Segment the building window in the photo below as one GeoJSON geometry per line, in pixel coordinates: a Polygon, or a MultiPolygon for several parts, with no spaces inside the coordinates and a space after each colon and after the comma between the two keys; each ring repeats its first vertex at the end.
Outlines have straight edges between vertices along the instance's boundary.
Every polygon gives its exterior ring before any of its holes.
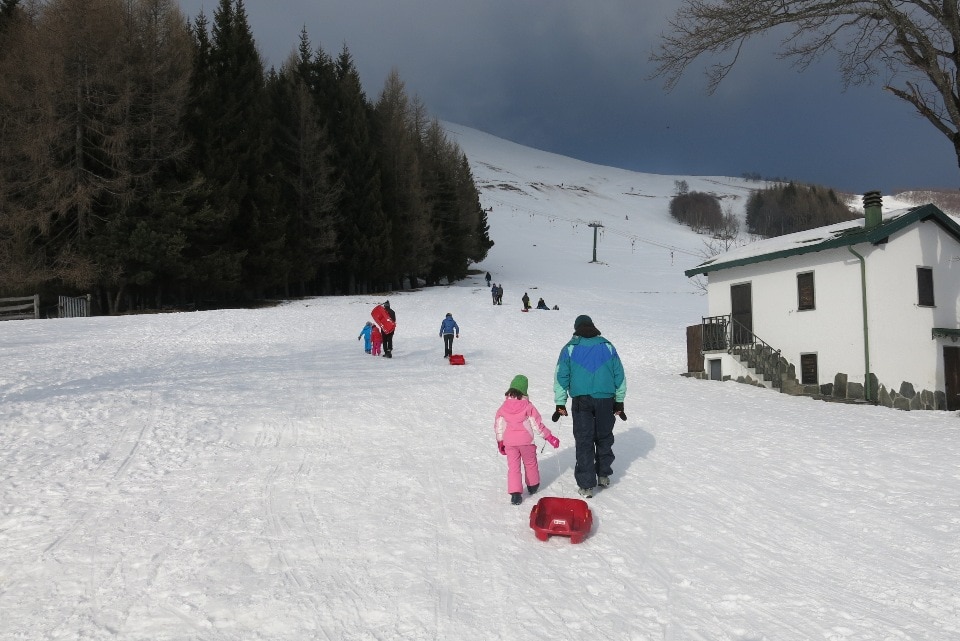
{"type": "Polygon", "coordinates": [[[801,383],[805,385],[814,385],[818,384],[818,373],[817,354],[801,354],[800,358],[801,372],[801,383]]]}
{"type": "Polygon", "coordinates": [[[798,305],[798,310],[811,310],[815,309],[815,300],[814,277],[813,272],[801,273],[797,275],[798,305]]]}
{"type": "Polygon", "coordinates": [[[934,302],[933,273],[932,268],[922,267],[917,267],[917,273],[918,295],[918,305],[933,307],[935,303],[934,302]]]}

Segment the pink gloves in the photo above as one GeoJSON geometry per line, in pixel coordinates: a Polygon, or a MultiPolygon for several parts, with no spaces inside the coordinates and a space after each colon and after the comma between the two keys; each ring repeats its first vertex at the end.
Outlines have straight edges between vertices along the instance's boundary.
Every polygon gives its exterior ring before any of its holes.
{"type": "Polygon", "coordinates": [[[556,436],[552,435],[545,439],[554,449],[558,448],[560,443],[558,438],[556,436]]]}
{"type": "Polygon", "coordinates": [[[506,455],[505,448],[503,441],[498,441],[498,449],[500,454],[502,455],[506,455]]]}

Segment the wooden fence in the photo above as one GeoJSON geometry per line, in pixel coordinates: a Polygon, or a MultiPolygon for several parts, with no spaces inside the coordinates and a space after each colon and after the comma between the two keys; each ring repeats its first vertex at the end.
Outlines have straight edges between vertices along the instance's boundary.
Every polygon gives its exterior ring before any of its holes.
{"type": "Polygon", "coordinates": [[[59,296],[58,303],[58,318],[89,317],[91,314],[91,294],[84,295],[86,296],[77,297],[59,296]]]}
{"type": "Polygon", "coordinates": [[[39,295],[23,297],[0,298],[0,320],[31,319],[40,319],[40,312],[39,295]]]}

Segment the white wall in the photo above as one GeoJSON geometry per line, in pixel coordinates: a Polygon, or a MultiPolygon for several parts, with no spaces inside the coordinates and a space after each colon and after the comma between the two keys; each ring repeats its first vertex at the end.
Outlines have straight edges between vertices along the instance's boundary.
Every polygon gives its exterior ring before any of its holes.
{"type": "Polygon", "coordinates": [[[710,274],[710,289],[708,303],[711,315],[730,314],[730,286],[751,282],[753,310],[753,329],[756,336],[781,351],[784,357],[799,369],[801,353],[814,353],[818,354],[819,383],[833,382],[833,376],[837,371],[849,373],[851,380],[863,379],[864,371],[859,268],[854,257],[845,250],[836,249],[729,269],[710,274]],[[798,311],[797,273],[814,272],[815,310],[798,311]]]}
{"type": "MultiPolygon", "coordinates": [[[[785,357],[799,369],[801,353],[817,353],[820,384],[830,383],[837,372],[847,373],[851,382],[865,383],[865,371],[860,262],[846,247],[723,270],[709,274],[708,299],[709,316],[731,314],[730,286],[751,282],[753,302],[753,326],[756,336],[782,351],[785,357]],[[815,310],[798,311],[797,274],[814,272],[815,310]]],[[[884,385],[897,391],[902,380],[913,383],[916,389],[943,390],[942,346],[947,339],[932,340],[931,327],[960,327],[960,245],[933,222],[917,224],[891,237],[885,245],[859,244],[852,248],[866,258],[867,295],[870,348],[870,369],[884,385]],[[935,308],[921,307],[917,304],[917,269],[918,265],[934,268],[935,308]]]]}
{"type": "Polygon", "coordinates": [[[932,339],[930,330],[935,327],[958,328],[958,301],[960,297],[960,245],[934,222],[922,222],[892,237],[885,250],[874,252],[874,258],[868,264],[869,308],[871,336],[871,366],[881,383],[898,390],[901,381],[911,382],[917,389],[944,390],[942,346],[950,343],[949,339],[932,339]],[[933,269],[935,308],[918,306],[917,267],[929,267],[933,269]]]}

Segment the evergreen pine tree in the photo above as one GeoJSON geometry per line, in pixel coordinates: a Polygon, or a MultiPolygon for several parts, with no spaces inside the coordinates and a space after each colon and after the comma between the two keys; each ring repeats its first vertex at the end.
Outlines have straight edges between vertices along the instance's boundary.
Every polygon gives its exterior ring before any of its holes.
{"type": "Polygon", "coordinates": [[[272,136],[274,151],[280,163],[279,171],[282,176],[280,207],[289,212],[287,229],[286,258],[290,267],[286,282],[300,295],[324,292],[323,284],[318,281],[318,274],[325,273],[337,257],[335,229],[335,207],[338,191],[333,181],[332,148],[311,88],[317,85],[316,75],[326,62],[322,55],[313,54],[305,29],[302,34],[298,51],[271,80],[269,84],[274,125],[272,136]]]}
{"type": "Polygon", "coordinates": [[[486,213],[480,204],[479,193],[476,187],[467,157],[455,147],[454,155],[459,154],[459,162],[457,168],[456,180],[458,197],[458,205],[461,213],[463,232],[467,238],[466,257],[467,262],[480,262],[486,258],[489,250],[494,244],[489,235],[489,226],[486,213]]]}
{"type": "Polygon", "coordinates": [[[404,85],[396,70],[391,70],[375,108],[377,127],[377,147],[379,152],[384,215],[389,220],[392,231],[391,245],[393,250],[389,265],[394,286],[402,287],[404,278],[409,279],[411,288],[415,286],[419,275],[426,273],[432,253],[429,220],[422,193],[418,130],[415,120],[419,115],[407,97],[404,85]]]}
{"type": "Polygon", "coordinates": [[[425,160],[426,165],[424,174],[426,198],[431,217],[431,224],[434,231],[434,259],[431,265],[428,282],[437,285],[445,278],[449,283],[465,276],[467,267],[467,239],[464,233],[457,191],[456,176],[457,171],[455,149],[448,141],[438,121],[434,120],[426,129],[424,142],[425,160]]]}
{"type": "Polygon", "coordinates": [[[194,114],[205,127],[198,150],[201,169],[213,188],[213,207],[221,209],[229,225],[227,232],[229,252],[243,256],[241,267],[241,294],[248,298],[259,297],[282,284],[285,271],[283,261],[285,220],[277,205],[279,196],[270,151],[268,109],[263,65],[250,30],[242,0],[220,0],[215,12],[208,61],[209,86],[200,88],[199,113],[194,114]]]}
{"type": "Polygon", "coordinates": [[[337,234],[342,253],[340,287],[347,293],[364,293],[387,282],[390,276],[386,260],[391,252],[391,228],[382,211],[380,196],[380,179],[375,151],[370,132],[371,109],[367,102],[349,51],[344,47],[335,64],[337,87],[336,100],[338,123],[332,132],[336,153],[337,179],[342,188],[337,207],[342,217],[337,234]]]}

